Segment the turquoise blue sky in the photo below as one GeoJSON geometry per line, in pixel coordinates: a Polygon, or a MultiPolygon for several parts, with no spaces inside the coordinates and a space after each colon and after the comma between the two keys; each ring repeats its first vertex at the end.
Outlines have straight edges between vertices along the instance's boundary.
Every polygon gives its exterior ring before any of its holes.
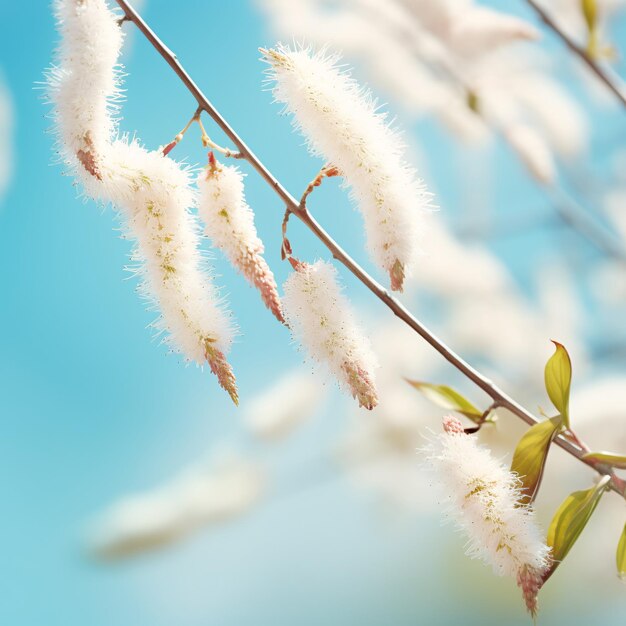
{"type": "MultiPolygon", "coordinates": [[[[50,122],[36,86],[50,62],[56,36],[47,2],[4,3],[1,10],[0,67],[12,95],[16,119],[14,178],[0,206],[0,466],[0,623],[9,626],[159,626],[315,624],[403,625],[416,624],[529,624],[507,581],[493,578],[484,566],[461,559],[462,540],[432,516],[407,520],[374,509],[370,495],[350,489],[345,480],[328,480],[287,498],[278,496],[343,426],[334,404],[278,449],[259,450],[246,434],[241,416],[208,373],[186,365],[152,340],[147,326],[153,318],[135,293],[136,284],[124,270],[131,244],[120,238],[113,212],[82,200],[72,182],[52,160],[50,122]],[[82,549],[85,524],[103,507],[125,493],[158,484],[226,438],[271,460],[278,482],[267,502],[245,519],[194,536],[180,546],[126,563],[104,566],[89,561],[82,549]],[[450,564],[459,562],[457,576],[450,585],[450,564]]],[[[144,14],[220,110],[293,194],[299,194],[318,168],[264,87],[257,48],[273,41],[259,9],[249,1],[149,0],[144,14]]],[[[153,147],[167,143],[195,110],[193,100],[153,50],[134,32],[124,60],[129,72],[122,127],[153,147]]],[[[217,255],[214,263],[242,331],[231,355],[245,401],[303,358],[238,275],[217,255]]],[[[624,624],[626,597],[578,594],[587,584],[579,573],[566,606],[564,588],[548,594],[541,624],[624,624]]],[[[597,253],[574,234],[561,230],[508,239],[495,245],[529,294],[531,277],[543,259],[573,246],[585,260],[597,253]]],[[[428,161],[428,178],[437,191],[443,218],[451,222],[462,213],[462,192],[448,184],[453,141],[438,127],[423,121],[407,129],[428,161]]],[[[319,193],[319,218],[369,270],[357,216],[337,187],[330,185],[319,193]]],[[[505,217],[530,205],[541,210],[546,201],[504,149],[500,147],[495,204],[505,217]]],[[[279,260],[281,205],[262,181],[249,171],[246,191],[279,282],[288,270],[279,260]]],[[[623,112],[596,108],[591,167],[598,172],[606,168],[606,141],[622,141],[626,132],[623,112]]],[[[350,298],[372,318],[383,314],[383,307],[344,274],[350,298]]],[[[302,257],[328,256],[308,233],[294,223],[291,237],[302,257]]],[[[194,163],[205,159],[199,143],[187,138],[175,151],[194,163]]],[[[419,303],[416,311],[437,326],[435,313],[419,303]]],[[[603,343],[602,329],[589,328],[590,340],[603,343]]],[[[576,76],[564,74],[575,93],[581,93],[576,76]]],[[[617,24],[614,38],[625,44],[623,24],[617,24]]],[[[549,40],[545,47],[559,55],[560,47],[549,40]]],[[[597,371],[619,367],[613,362],[599,365],[597,371]]]]}

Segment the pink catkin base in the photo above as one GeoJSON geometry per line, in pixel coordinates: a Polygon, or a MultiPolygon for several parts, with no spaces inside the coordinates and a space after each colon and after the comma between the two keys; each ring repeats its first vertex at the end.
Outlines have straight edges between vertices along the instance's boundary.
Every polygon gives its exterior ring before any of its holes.
{"type": "Polygon", "coordinates": [[[235,376],[232,369],[225,356],[222,352],[213,346],[207,341],[205,347],[205,356],[212,373],[216,375],[220,385],[229,395],[237,406],[239,402],[235,376]]]}
{"type": "Polygon", "coordinates": [[[378,404],[378,400],[377,391],[369,373],[356,364],[346,362],[341,366],[347,376],[351,393],[354,398],[358,400],[359,406],[371,410],[378,404]]]}

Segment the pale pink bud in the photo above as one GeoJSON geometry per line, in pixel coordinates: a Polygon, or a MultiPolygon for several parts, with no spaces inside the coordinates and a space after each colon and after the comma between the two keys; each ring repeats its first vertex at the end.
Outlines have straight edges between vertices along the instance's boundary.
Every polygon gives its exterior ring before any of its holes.
{"type": "Polygon", "coordinates": [[[542,573],[536,569],[527,566],[518,571],[517,582],[518,586],[521,588],[523,596],[527,609],[531,616],[535,617],[537,612],[537,599],[538,593],[542,586],[543,582],[542,573]]]}
{"type": "Polygon", "coordinates": [[[212,373],[216,375],[219,384],[230,396],[236,406],[239,402],[235,375],[223,352],[218,349],[208,340],[206,342],[205,354],[207,362],[209,365],[212,373]]]}
{"type": "Polygon", "coordinates": [[[446,433],[452,434],[456,434],[465,433],[461,422],[457,417],[450,415],[443,417],[443,427],[446,433]]]}

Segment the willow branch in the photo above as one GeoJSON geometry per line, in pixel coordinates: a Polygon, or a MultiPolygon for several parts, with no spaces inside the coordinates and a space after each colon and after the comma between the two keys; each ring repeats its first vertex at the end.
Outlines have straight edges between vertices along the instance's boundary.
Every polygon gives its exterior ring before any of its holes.
{"type": "MultiPolygon", "coordinates": [[[[341,263],[368,289],[400,319],[428,343],[456,369],[500,406],[532,426],[541,420],[530,412],[457,354],[423,324],[402,304],[360,266],[320,225],[308,211],[290,194],[239,136],[203,93],[183,67],[176,56],[157,36],[132,6],[125,0],[115,0],[124,12],[172,69],[195,99],[199,107],[209,115],[266,183],[270,186],[285,205],[288,213],[299,219],[321,242],[337,261],[341,263]]],[[[584,449],[560,435],[554,440],[557,445],[582,462],[610,478],[610,489],[626,498],[626,482],[615,475],[611,468],[583,458],[584,449]]]]}
{"type": "Polygon", "coordinates": [[[615,96],[620,102],[622,106],[626,107],[626,94],[619,78],[611,76],[608,71],[602,68],[598,64],[588,53],[585,49],[580,46],[566,34],[551,16],[534,0],[526,0],[527,4],[534,10],[547,27],[553,31],[571,51],[583,61],[587,66],[598,78],[615,96]]]}

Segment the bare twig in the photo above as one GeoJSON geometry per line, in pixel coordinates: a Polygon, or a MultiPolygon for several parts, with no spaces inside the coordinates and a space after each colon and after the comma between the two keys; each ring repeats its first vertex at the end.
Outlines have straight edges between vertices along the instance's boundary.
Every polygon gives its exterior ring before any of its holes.
{"type": "MultiPolygon", "coordinates": [[[[366,287],[399,318],[427,342],[455,368],[491,398],[499,406],[509,411],[529,425],[534,425],[540,420],[497,386],[490,379],[474,368],[427,328],[382,286],[352,259],[278,181],[238,135],[202,92],[183,67],[175,55],[156,35],[143,19],[126,0],[116,0],[130,21],[132,21],[173,70],[195,99],[199,107],[207,113],[228,137],[243,156],[285,204],[289,213],[297,217],[325,246],[336,260],[340,262],[366,287]]],[[[610,488],[626,498],[626,482],[615,475],[611,468],[581,457],[586,453],[577,445],[560,435],[555,438],[555,443],[570,454],[600,473],[609,476],[610,488]]]]}
{"type": "Polygon", "coordinates": [[[239,152],[236,152],[226,148],[222,147],[214,142],[209,136],[205,129],[200,116],[198,116],[197,121],[200,128],[202,134],[201,139],[204,147],[210,147],[217,151],[221,153],[225,156],[229,158],[242,159],[243,155],[239,152]]]}
{"type": "Polygon", "coordinates": [[[610,75],[608,70],[601,68],[599,64],[591,57],[585,49],[577,44],[567,35],[550,15],[534,0],[525,0],[528,4],[537,14],[547,27],[551,29],[574,54],[579,57],[598,78],[616,97],[625,108],[626,106],[626,93],[619,77],[610,75]]]}

